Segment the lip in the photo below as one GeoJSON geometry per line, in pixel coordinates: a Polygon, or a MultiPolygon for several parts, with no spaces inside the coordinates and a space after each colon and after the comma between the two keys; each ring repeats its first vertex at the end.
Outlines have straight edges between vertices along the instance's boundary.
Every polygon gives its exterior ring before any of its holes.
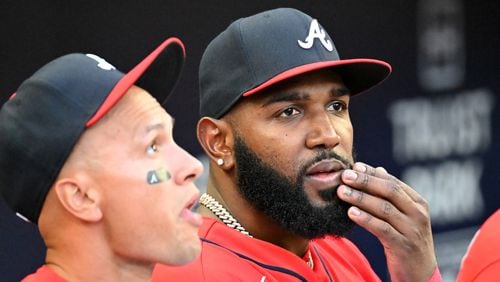
{"type": "Polygon", "coordinates": [[[327,159],[316,163],[307,170],[305,180],[308,186],[310,186],[316,190],[322,190],[334,187],[337,187],[340,183],[340,176],[343,170],[347,168],[345,164],[335,159],[327,159]]]}
{"type": "Polygon", "coordinates": [[[199,197],[199,193],[196,193],[188,202],[183,208],[181,212],[180,217],[188,222],[192,225],[196,227],[200,227],[202,223],[202,216],[193,210],[196,206],[198,202],[199,197]]]}
{"type": "Polygon", "coordinates": [[[334,159],[327,159],[316,163],[308,169],[307,168],[306,175],[308,176],[316,174],[327,173],[332,173],[343,170],[347,168],[345,164],[338,160],[334,159]]]}

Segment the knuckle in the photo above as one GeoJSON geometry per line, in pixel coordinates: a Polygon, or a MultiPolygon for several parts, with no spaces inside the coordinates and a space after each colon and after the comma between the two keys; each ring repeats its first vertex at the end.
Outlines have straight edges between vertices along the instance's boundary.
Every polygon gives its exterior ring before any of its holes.
{"type": "Polygon", "coordinates": [[[390,181],[389,184],[389,197],[394,197],[399,195],[402,189],[399,183],[394,181],[390,181]]]}
{"type": "Polygon", "coordinates": [[[383,222],[380,226],[380,232],[385,236],[391,235],[391,231],[392,229],[389,223],[385,222],[383,222]]]}
{"type": "Polygon", "coordinates": [[[364,218],[364,222],[365,224],[369,224],[373,218],[373,217],[372,215],[367,213],[365,217],[364,218]]]}
{"type": "Polygon", "coordinates": [[[390,215],[394,214],[394,208],[392,204],[386,201],[384,201],[381,208],[382,213],[386,216],[390,216],[390,215]]]}
{"type": "Polygon", "coordinates": [[[415,221],[421,225],[426,225],[430,224],[430,216],[427,210],[417,209],[416,213],[415,214],[415,221]]]}
{"type": "Polygon", "coordinates": [[[417,203],[418,203],[425,208],[426,211],[430,210],[429,209],[429,205],[428,201],[424,198],[423,197],[419,197],[417,201],[417,203]]]}

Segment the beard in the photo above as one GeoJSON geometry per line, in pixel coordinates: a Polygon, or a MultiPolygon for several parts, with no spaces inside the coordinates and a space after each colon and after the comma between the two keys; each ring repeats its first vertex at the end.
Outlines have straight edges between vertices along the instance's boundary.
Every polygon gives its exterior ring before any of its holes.
{"type": "Polygon", "coordinates": [[[349,204],[339,199],[336,193],[337,187],[332,187],[318,193],[321,198],[326,201],[326,205],[319,207],[312,204],[304,190],[304,180],[307,168],[319,161],[333,158],[342,162],[348,167],[352,166],[346,159],[326,149],[317,152],[317,156],[301,167],[295,181],[292,181],[271,166],[263,162],[246,144],[238,135],[235,140],[235,150],[237,179],[240,192],[245,199],[257,209],[289,231],[304,238],[311,239],[322,237],[329,234],[338,237],[344,236],[353,229],[354,224],[347,215],[349,204]]]}

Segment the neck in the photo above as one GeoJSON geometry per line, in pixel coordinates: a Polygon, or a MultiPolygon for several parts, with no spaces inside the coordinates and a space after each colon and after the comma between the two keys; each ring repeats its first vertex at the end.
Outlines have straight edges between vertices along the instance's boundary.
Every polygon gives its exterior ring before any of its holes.
{"type": "MultiPolygon", "coordinates": [[[[249,234],[255,238],[268,242],[281,247],[301,257],[304,255],[308,247],[309,240],[292,233],[249,204],[240,194],[234,182],[219,183],[211,178],[207,187],[207,193],[213,197],[217,201],[240,223],[249,234]]],[[[221,221],[215,214],[202,205],[199,210],[201,214],[221,221]]]]}
{"type": "Polygon", "coordinates": [[[150,281],[154,264],[147,265],[140,263],[129,261],[117,256],[101,238],[89,235],[87,231],[86,235],[82,236],[83,232],[78,236],[70,236],[71,238],[54,238],[54,240],[46,240],[47,244],[46,265],[63,278],[68,281],[150,281]],[[72,238],[78,238],[77,240],[72,238]]]}

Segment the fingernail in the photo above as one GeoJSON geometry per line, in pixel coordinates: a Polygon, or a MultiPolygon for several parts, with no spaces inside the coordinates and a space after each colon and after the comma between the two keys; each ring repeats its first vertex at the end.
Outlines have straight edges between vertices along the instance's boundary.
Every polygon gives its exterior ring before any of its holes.
{"type": "Polygon", "coordinates": [[[349,209],[349,213],[354,216],[358,216],[361,215],[361,211],[356,207],[352,207],[349,209]]]}
{"type": "Polygon", "coordinates": [[[366,166],[362,164],[358,163],[357,163],[353,165],[353,169],[360,172],[366,172],[366,166]]]}
{"type": "Polygon", "coordinates": [[[344,173],[345,178],[349,180],[355,180],[357,179],[357,175],[354,171],[350,170],[345,170],[344,173]]]}
{"type": "Polygon", "coordinates": [[[351,196],[352,194],[352,189],[346,186],[344,186],[343,189],[343,193],[347,196],[351,196]]]}

